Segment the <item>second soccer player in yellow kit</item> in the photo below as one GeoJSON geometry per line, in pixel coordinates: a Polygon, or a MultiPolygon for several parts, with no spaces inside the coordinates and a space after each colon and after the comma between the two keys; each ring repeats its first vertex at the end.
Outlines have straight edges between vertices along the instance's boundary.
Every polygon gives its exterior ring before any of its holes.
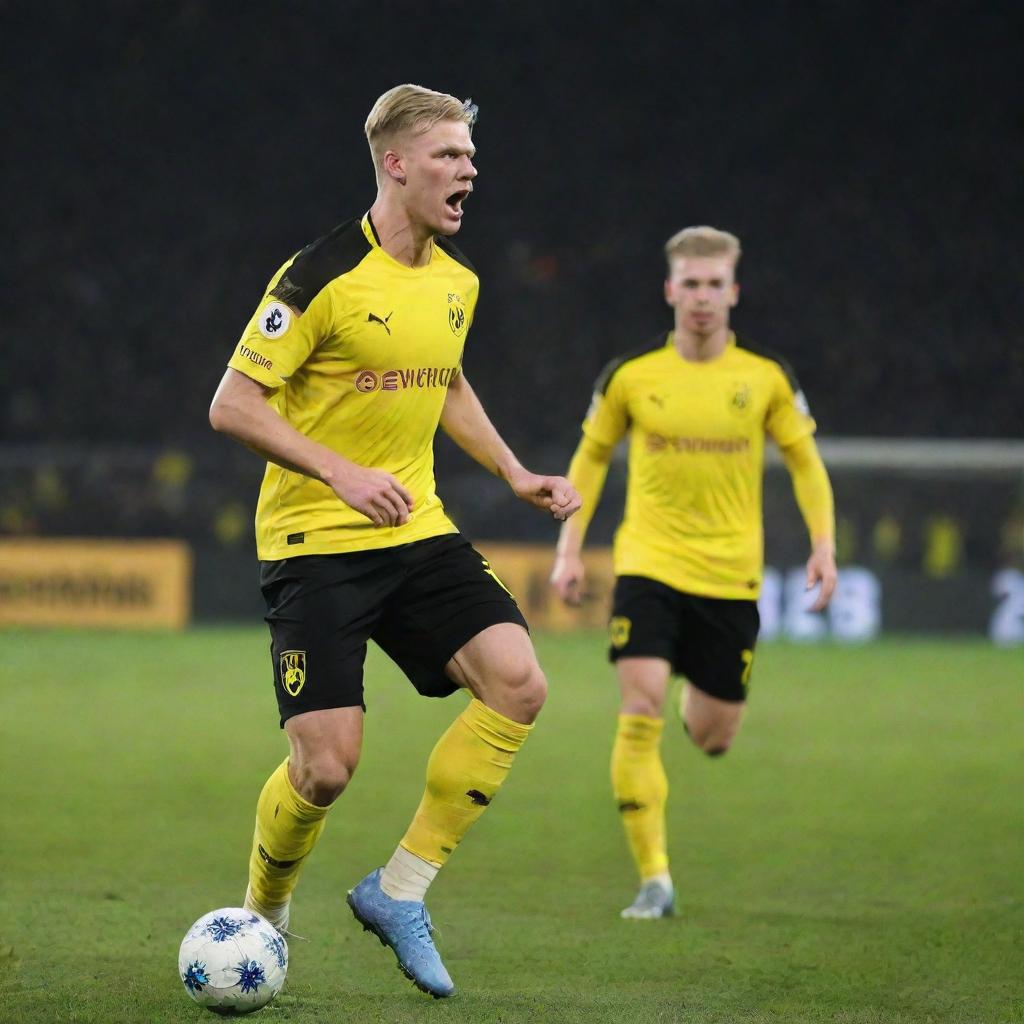
{"type": "Polygon", "coordinates": [[[616,583],[610,627],[610,659],[616,664],[622,698],[611,766],[613,789],[641,883],[636,898],[621,916],[638,920],[671,916],[676,898],[667,855],[665,813],[668,785],[660,754],[664,706],[672,673],[684,676],[683,720],[690,738],[709,755],[725,754],[738,730],[745,705],[759,625],[757,603],[763,571],[762,484],[765,438],[769,434],[782,451],[811,540],[806,582],[821,585],[814,607],[824,609],[836,585],[832,489],[812,436],[816,426],[791,371],[781,359],[737,340],[728,323],[740,293],[735,274],[741,248],[736,236],[706,226],[679,231],[666,245],[668,268],[664,294],[675,315],[674,329],[643,350],[612,361],[600,377],[568,475],[584,500],[582,512],[563,525],[551,583],[567,603],[578,603],[585,574],[580,552],[616,444],[629,433],[628,487],[625,514],[614,541],[616,583]]]}

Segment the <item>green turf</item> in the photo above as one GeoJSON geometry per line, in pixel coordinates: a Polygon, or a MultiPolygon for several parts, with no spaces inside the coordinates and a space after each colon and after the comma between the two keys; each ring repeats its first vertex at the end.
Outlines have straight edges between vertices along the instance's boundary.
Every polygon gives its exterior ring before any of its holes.
{"type": "MultiPolygon", "coordinates": [[[[397,973],[392,955],[359,929],[342,903],[343,890],[389,856],[418,800],[427,751],[462,702],[418,700],[383,657],[371,657],[366,745],[360,770],[332,817],[295,898],[293,926],[312,941],[294,944],[286,992],[259,1016],[263,1022],[692,1022],[1023,1022],[1024,748],[1021,725],[1024,657],[979,643],[889,642],[862,648],[762,646],[749,716],[734,750],[725,759],[708,760],[687,744],[677,721],[666,730],[665,757],[670,779],[670,848],[683,916],[667,922],[622,922],[616,915],[633,895],[634,879],[609,792],[607,763],[617,698],[598,634],[537,640],[552,688],[548,706],[503,792],[432,887],[430,905],[458,994],[436,1003],[419,994],[397,973]]],[[[184,1022],[214,1020],[188,1001],[176,973],[177,944],[193,918],[242,898],[255,797],[286,748],[276,725],[262,630],[198,630],[183,636],[5,632],[0,673],[0,1020],[7,1022],[184,1022]]]]}

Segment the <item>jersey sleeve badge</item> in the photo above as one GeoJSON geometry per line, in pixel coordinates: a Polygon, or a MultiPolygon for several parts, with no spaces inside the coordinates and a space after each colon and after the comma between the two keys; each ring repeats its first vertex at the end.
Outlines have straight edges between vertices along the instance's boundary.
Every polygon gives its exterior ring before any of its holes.
{"type": "Polygon", "coordinates": [[[257,325],[261,334],[269,340],[274,340],[286,334],[290,327],[293,314],[289,307],[277,300],[266,305],[257,316],[257,325]]]}

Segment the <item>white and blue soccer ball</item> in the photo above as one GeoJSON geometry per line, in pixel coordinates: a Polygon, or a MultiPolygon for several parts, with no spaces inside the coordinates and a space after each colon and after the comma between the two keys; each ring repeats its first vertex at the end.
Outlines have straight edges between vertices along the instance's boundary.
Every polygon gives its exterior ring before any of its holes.
{"type": "Polygon", "coordinates": [[[258,1010],[270,1002],[283,986],[287,972],[288,952],[285,938],[262,917],[241,908],[222,908],[208,913],[197,920],[188,931],[181,944],[178,961],[179,975],[188,994],[198,1004],[223,1015],[243,1014],[258,1010]]]}

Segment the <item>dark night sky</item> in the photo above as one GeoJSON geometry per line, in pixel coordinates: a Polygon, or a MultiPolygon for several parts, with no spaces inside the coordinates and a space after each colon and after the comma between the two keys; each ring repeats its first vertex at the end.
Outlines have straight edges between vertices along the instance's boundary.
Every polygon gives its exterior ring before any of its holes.
{"type": "Polygon", "coordinates": [[[4,164],[4,236],[13,242],[2,277],[5,404],[0,435],[10,440],[199,441],[206,437],[205,409],[235,340],[271,273],[291,251],[371,204],[374,180],[360,127],[376,95],[400,81],[413,81],[479,101],[479,181],[459,241],[482,273],[482,302],[466,355],[466,370],[504,433],[518,446],[571,448],[593,379],[604,362],[670,324],[661,296],[663,240],[686,223],[711,223],[739,233],[745,248],[737,329],[787,356],[797,369],[825,434],[1021,436],[1024,381],[1020,180],[1024,154],[1018,74],[1024,21],[1014,5],[823,3],[645,3],[602,8],[584,4],[112,3],[0,3],[8,129],[4,164]]]}

